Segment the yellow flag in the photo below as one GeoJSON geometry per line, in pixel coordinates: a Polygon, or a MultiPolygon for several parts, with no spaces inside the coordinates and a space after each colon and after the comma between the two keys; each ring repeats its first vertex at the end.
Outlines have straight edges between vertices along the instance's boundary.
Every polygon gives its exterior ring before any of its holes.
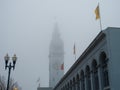
{"type": "Polygon", "coordinates": [[[99,5],[98,5],[95,10],[96,17],[96,21],[98,19],[100,19],[99,7],[99,5]]]}

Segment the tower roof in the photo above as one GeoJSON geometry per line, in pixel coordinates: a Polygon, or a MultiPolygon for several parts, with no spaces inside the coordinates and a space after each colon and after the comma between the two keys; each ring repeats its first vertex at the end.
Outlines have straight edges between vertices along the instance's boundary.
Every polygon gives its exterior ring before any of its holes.
{"type": "Polygon", "coordinates": [[[54,30],[52,34],[52,39],[50,45],[50,52],[63,52],[63,46],[64,48],[63,43],[63,42],[60,36],[60,34],[58,24],[59,23],[55,22],[54,29],[54,30]]]}
{"type": "Polygon", "coordinates": [[[60,38],[59,27],[58,28],[58,23],[56,22],[54,26],[54,32],[52,34],[52,39],[58,38],[56,39],[60,38]]]}

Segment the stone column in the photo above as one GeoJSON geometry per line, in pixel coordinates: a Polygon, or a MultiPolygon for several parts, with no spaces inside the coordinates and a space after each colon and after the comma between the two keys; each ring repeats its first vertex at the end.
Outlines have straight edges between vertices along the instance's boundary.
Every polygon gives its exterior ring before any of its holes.
{"type": "Polygon", "coordinates": [[[91,76],[90,74],[91,82],[91,90],[94,90],[94,87],[93,82],[94,84],[93,77],[93,71],[90,72],[91,76]]]}
{"type": "Polygon", "coordinates": [[[84,87],[85,85],[85,90],[87,90],[87,75],[85,75],[84,80],[84,85],[85,83],[84,87]]]}
{"type": "Polygon", "coordinates": [[[101,72],[101,68],[99,63],[98,68],[98,73],[99,85],[99,89],[102,90],[102,83],[101,72]]]}

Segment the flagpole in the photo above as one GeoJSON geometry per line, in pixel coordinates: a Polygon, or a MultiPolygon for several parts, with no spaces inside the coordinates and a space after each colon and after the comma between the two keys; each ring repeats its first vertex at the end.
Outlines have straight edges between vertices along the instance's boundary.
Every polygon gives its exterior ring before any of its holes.
{"type": "Polygon", "coordinates": [[[76,59],[76,52],[75,54],[75,61],[76,59]]]}
{"type": "Polygon", "coordinates": [[[76,47],[74,42],[74,53],[73,51],[75,58],[76,61],[76,47]]]}
{"type": "Polygon", "coordinates": [[[37,83],[38,83],[38,87],[40,87],[40,78],[38,78],[37,83]]]}
{"type": "Polygon", "coordinates": [[[102,28],[101,17],[100,8],[100,4],[98,3],[99,8],[99,12],[100,20],[99,18],[100,24],[100,29],[102,32],[102,28]]]}

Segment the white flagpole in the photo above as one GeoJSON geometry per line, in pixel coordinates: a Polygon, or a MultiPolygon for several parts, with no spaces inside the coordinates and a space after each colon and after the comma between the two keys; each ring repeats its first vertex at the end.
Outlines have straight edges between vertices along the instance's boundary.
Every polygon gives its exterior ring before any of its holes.
{"type": "Polygon", "coordinates": [[[101,17],[100,8],[100,4],[98,3],[99,8],[99,12],[100,20],[99,19],[100,23],[100,29],[102,32],[102,28],[101,17]]]}
{"type": "Polygon", "coordinates": [[[74,51],[75,61],[76,59],[76,47],[74,42],[74,51]]]}

